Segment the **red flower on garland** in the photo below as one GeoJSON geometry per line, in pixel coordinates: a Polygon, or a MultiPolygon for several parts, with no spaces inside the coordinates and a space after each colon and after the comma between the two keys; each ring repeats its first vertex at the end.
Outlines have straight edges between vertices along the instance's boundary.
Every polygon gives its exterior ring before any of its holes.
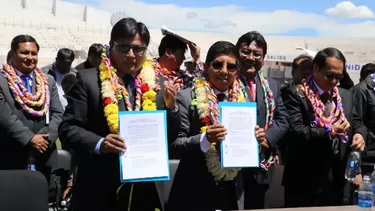
{"type": "Polygon", "coordinates": [[[201,119],[201,123],[204,124],[211,123],[211,121],[210,117],[207,116],[201,119]]]}
{"type": "Polygon", "coordinates": [[[107,105],[112,103],[112,99],[110,97],[106,97],[103,99],[103,103],[104,107],[107,106],[107,105]]]}
{"type": "Polygon", "coordinates": [[[150,90],[150,89],[147,83],[143,83],[145,84],[142,84],[141,89],[142,93],[144,93],[150,90]]]}

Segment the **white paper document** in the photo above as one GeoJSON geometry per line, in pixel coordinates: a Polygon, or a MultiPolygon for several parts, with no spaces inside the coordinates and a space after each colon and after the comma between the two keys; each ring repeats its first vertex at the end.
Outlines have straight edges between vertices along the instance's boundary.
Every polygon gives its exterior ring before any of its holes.
{"type": "Polygon", "coordinates": [[[168,149],[167,133],[166,112],[164,111],[142,111],[138,112],[119,112],[119,135],[124,138],[127,146],[125,153],[120,153],[120,176],[121,182],[133,182],[156,181],[169,180],[169,172],[168,149]]]}
{"type": "Polygon", "coordinates": [[[252,102],[224,102],[219,104],[220,108],[220,116],[221,122],[227,130],[227,135],[221,145],[221,164],[223,168],[244,167],[259,167],[260,163],[259,158],[259,145],[255,135],[255,127],[257,124],[257,110],[256,103],[252,102]]]}

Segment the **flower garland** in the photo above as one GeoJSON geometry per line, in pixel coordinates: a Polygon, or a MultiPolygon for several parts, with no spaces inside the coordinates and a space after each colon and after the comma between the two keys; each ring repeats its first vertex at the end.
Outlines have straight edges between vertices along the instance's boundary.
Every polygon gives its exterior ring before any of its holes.
{"type": "Polygon", "coordinates": [[[17,75],[15,70],[12,65],[4,65],[2,71],[3,76],[7,79],[10,90],[13,96],[15,101],[20,105],[23,111],[32,116],[38,117],[42,117],[46,116],[49,110],[50,102],[50,94],[49,90],[48,77],[40,68],[36,68],[34,72],[35,80],[35,86],[36,94],[34,95],[28,91],[25,87],[21,78],[17,75]]]}
{"type": "Polygon", "coordinates": [[[177,91],[183,88],[184,86],[184,81],[182,76],[179,72],[175,71],[170,71],[166,68],[163,68],[161,67],[159,61],[158,63],[158,59],[154,59],[153,62],[153,67],[156,74],[160,75],[168,79],[170,83],[171,81],[175,87],[177,91]]]}
{"type": "MultiPolygon", "coordinates": [[[[272,125],[274,116],[274,112],[276,108],[275,100],[274,99],[272,90],[271,90],[269,85],[268,80],[266,80],[263,74],[263,72],[259,71],[258,74],[259,80],[262,86],[263,94],[264,92],[264,101],[266,109],[266,120],[264,128],[266,132],[271,125],[272,125]]],[[[275,163],[275,157],[271,154],[267,159],[264,153],[262,153],[261,156],[261,160],[260,167],[265,170],[268,171],[268,170],[271,165],[275,163]]],[[[243,84],[246,84],[246,80],[245,78],[241,76],[243,82],[241,88],[245,94],[248,92],[244,91],[246,88],[243,84]]],[[[248,98],[247,94],[245,97],[248,98]]]]}
{"type": "MultiPolygon", "coordinates": [[[[194,83],[193,90],[195,94],[196,98],[192,100],[192,105],[196,105],[200,120],[203,126],[200,129],[200,133],[206,132],[209,125],[219,123],[219,114],[218,101],[213,89],[210,83],[203,78],[205,77],[199,76],[192,82],[194,83]]],[[[241,168],[221,168],[219,152],[216,150],[217,145],[216,143],[212,143],[209,150],[205,154],[206,159],[206,163],[208,170],[214,177],[215,181],[221,181],[219,180],[229,181],[233,180],[237,175],[241,168]]],[[[239,81],[235,80],[233,84],[229,90],[229,102],[245,102],[244,94],[240,88],[239,81]]]]}
{"type": "Polygon", "coordinates": [[[297,87],[302,90],[307,98],[310,102],[313,108],[314,112],[315,119],[313,122],[313,126],[324,127],[326,131],[335,136],[339,136],[343,143],[346,143],[348,140],[347,132],[346,131],[342,133],[335,131],[332,127],[333,124],[337,119],[346,120],[345,114],[343,109],[341,97],[340,97],[337,86],[332,89],[332,99],[336,105],[336,109],[333,105],[330,112],[330,116],[326,117],[324,114],[326,107],[324,103],[320,99],[320,95],[318,90],[313,80],[312,75],[308,78],[303,80],[301,85],[297,87]]]}
{"type": "Polygon", "coordinates": [[[152,65],[152,60],[146,59],[142,67],[141,71],[135,79],[135,87],[136,93],[134,105],[129,98],[129,94],[124,86],[123,80],[116,74],[117,70],[113,67],[108,55],[109,50],[107,45],[103,50],[101,57],[102,59],[99,69],[99,76],[101,83],[101,92],[103,101],[104,113],[111,133],[116,134],[118,133],[118,117],[119,109],[118,104],[119,100],[124,100],[126,108],[129,111],[152,110],[157,110],[156,101],[156,93],[160,88],[159,84],[152,65]]]}

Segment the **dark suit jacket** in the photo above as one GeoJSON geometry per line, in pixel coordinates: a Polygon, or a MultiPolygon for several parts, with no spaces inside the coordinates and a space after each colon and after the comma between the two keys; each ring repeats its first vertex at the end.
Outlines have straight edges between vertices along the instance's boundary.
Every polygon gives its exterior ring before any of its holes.
{"type": "MultiPolygon", "coordinates": [[[[74,198],[73,205],[74,209],[97,210],[113,210],[116,205],[116,189],[120,186],[119,165],[119,159],[118,155],[112,154],[101,154],[99,155],[94,152],[97,144],[100,139],[106,137],[109,133],[109,129],[103,111],[100,80],[97,69],[86,69],[78,72],[77,77],[78,81],[69,92],[67,98],[68,102],[59,131],[60,139],[66,146],[74,151],[78,161],[78,170],[75,178],[74,191],[74,198]]],[[[163,78],[160,78],[161,89],[156,97],[157,106],[159,110],[165,109],[163,98],[163,78]]],[[[173,122],[175,117],[178,122],[178,115],[172,118],[169,111],[168,120],[170,126],[178,125],[173,122]]],[[[160,200],[163,199],[160,183],[156,183],[157,188],[160,200]]],[[[125,110],[125,105],[123,101],[119,101],[119,110],[125,110]]],[[[169,131],[176,131],[172,127],[169,131]]]]}
{"type": "MultiPolygon", "coordinates": [[[[42,70],[45,74],[49,74],[50,75],[56,80],[56,72],[54,72],[58,70],[55,70],[55,66],[54,65],[55,63],[48,65],[42,68],[42,70]]],[[[77,73],[77,70],[76,69],[71,67],[69,72],[76,73],[77,73]]]]}
{"type": "MultiPolygon", "coordinates": [[[[277,146],[279,142],[284,136],[288,132],[289,126],[288,115],[281,96],[280,88],[279,84],[275,79],[267,78],[268,83],[271,90],[274,98],[276,107],[273,116],[274,114],[273,122],[266,132],[266,137],[270,145],[270,149],[266,151],[267,156],[272,153],[277,146]]],[[[256,92],[257,114],[257,122],[260,127],[263,128],[265,127],[266,119],[266,109],[264,99],[264,92],[258,76],[255,77],[256,87],[256,92]]],[[[272,176],[274,171],[274,165],[272,165],[267,172],[259,168],[250,168],[244,169],[245,181],[247,177],[252,177],[256,180],[258,184],[270,184],[272,180],[272,176]]],[[[240,77],[242,82],[245,86],[245,90],[248,96],[251,96],[249,92],[248,84],[242,76],[240,77]]],[[[253,101],[250,97],[249,101],[253,101]]]]}
{"type": "MultiPolygon", "coordinates": [[[[287,90],[285,102],[290,118],[291,127],[288,142],[288,153],[284,172],[283,185],[298,185],[303,184],[316,188],[324,186],[328,180],[335,179],[340,182],[342,186],[345,182],[344,177],[345,166],[352,135],[351,127],[348,132],[349,141],[345,144],[339,141],[339,151],[340,155],[338,157],[341,161],[340,166],[335,169],[331,177],[330,173],[332,165],[333,152],[332,147],[334,137],[331,136],[325,129],[311,126],[314,119],[314,112],[311,104],[302,91],[298,89],[298,92],[296,86],[292,86],[287,90]]],[[[344,89],[338,88],[342,101],[344,112],[347,119],[351,124],[352,114],[352,94],[348,91],[344,89]]]]}
{"type": "MultiPolygon", "coordinates": [[[[169,210],[213,210],[210,204],[214,203],[213,191],[216,187],[212,175],[209,173],[206,165],[205,156],[200,147],[200,140],[201,136],[200,131],[201,126],[198,113],[195,106],[191,105],[192,96],[191,95],[191,87],[179,92],[177,99],[179,105],[181,116],[181,129],[176,140],[172,146],[176,153],[182,155],[179,166],[176,173],[170,196],[169,203],[169,210]],[[209,207],[203,208],[202,203],[209,207]]],[[[275,98],[276,108],[274,115],[274,122],[267,132],[267,137],[271,144],[271,147],[274,147],[288,129],[289,125],[287,119],[286,110],[281,99],[278,85],[276,81],[268,79],[275,98]]],[[[271,175],[265,178],[260,175],[261,169],[257,168],[243,169],[234,181],[235,189],[234,195],[236,196],[239,209],[243,209],[243,180],[255,179],[260,183],[269,183],[271,175]]],[[[258,78],[256,78],[257,90],[257,104],[258,124],[263,128],[265,124],[265,113],[264,96],[262,88],[258,78]]],[[[247,95],[251,96],[246,86],[246,88],[247,95]]],[[[246,101],[253,101],[251,98],[246,101]]]]}
{"type": "MultiPolygon", "coordinates": [[[[0,126],[1,130],[0,143],[0,169],[26,169],[29,147],[27,146],[29,142],[35,134],[49,134],[48,140],[49,140],[50,147],[48,151],[42,154],[36,153],[36,165],[37,169],[44,167],[47,163],[47,167],[55,167],[57,162],[56,157],[56,147],[55,142],[58,137],[58,125],[60,124],[63,110],[58,96],[58,92],[54,80],[51,76],[48,77],[49,89],[51,95],[50,104],[50,121],[48,125],[46,125],[46,118],[31,117],[22,111],[20,105],[16,103],[9,89],[8,82],[1,73],[0,75],[0,126]]],[[[35,77],[33,77],[33,91],[35,94],[35,77]]]]}
{"type": "Polygon", "coordinates": [[[366,142],[366,147],[362,157],[362,161],[373,163],[375,163],[375,96],[373,88],[371,76],[369,76],[358,84],[353,88],[353,99],[354,103],[353,114],[353,134],[357,133],[361,134],[364,138],[366,142]]]}

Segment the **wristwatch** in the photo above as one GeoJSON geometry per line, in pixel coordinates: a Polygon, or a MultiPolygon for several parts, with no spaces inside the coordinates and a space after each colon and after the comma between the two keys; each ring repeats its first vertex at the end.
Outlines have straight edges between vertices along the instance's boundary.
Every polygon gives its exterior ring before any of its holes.
{"type": "Polygon", "coordinates": [[[176,104],[174,108],[170,110],[173,112],[178,112],[179,110],[179,108],[177,104],[176,104]]]}

